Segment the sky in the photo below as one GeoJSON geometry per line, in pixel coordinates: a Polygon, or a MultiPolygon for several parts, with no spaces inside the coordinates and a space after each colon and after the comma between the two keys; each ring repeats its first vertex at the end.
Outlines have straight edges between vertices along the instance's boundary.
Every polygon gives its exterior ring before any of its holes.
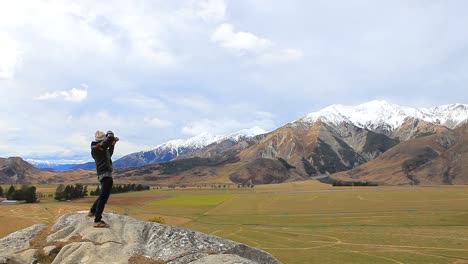
{"type": "Polygon", "coordinates": [[[467,1],[405,0],[360,1],[258,0],[123,0],[103,1],[8,0],[0,2],[0,157],[20,156],[27,159],[73,162],[90,161],[89,146],[96,130],[112,130],[121,139],[115,151],[115,157],[151,148],[168,140],[191,137],[202,133],[225,134],[256,126],[271,130],[332,104],[354,105],[377,99],[414,107],[426,107],[455,103],[466,103],[468,95],[468,30],[467,1]]]}

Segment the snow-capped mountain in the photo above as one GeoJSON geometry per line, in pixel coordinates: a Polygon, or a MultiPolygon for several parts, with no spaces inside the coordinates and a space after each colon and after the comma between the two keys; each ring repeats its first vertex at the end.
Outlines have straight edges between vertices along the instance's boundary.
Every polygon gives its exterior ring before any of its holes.
{"type": "Polygon", "coordinates": [[[214,135],[210,133],[203,133],[188,139],[182,139],[172,140],[162,144],[156,146],[155,149],[172,149],[178,153],[178,149],[190,148],[197,149],[202,148],[211,144],[217,142],[228,140],[238,141],[243,139],[253,137],[257,135],[267,133],[264,129],[257,127],[252,127],[254,128],[240,130],[240,131],[226,135],[214,135]]]}
{"type": "Polygon", "coordinates": [[[386,101],[376,100],[355,106],[333,105],[327,107],[317,112],[310,113],[295,122],[302,123],[313,123],[320,119],[321,121],[338,126],[343,123],[351,123],[359,127],[368,129],[372,131],[390,133],[400,127],[408,117],[417,118],[434,124],[443,125],[452,129],[464,123],[468,120],[468,105],[464,104],[455,104],[438,106],[430,108],[413,108],[390,103],[386,101]]]}
{"type": "Polygon", "coordinates": [[[228,140],[234,142],[238,142],[244,139],[250,138],[268,132],[263,129],[258,127],[253,127],[253,128],[241,130],[237,132],[226,135],[216,135],[208,133],[203,133],[194,137],[186,139],[179,139],[173,140],[157,145],[154,149],[147,151],[143,151],[127,155],[113,162],[115,167],[140,166],[158,162],[162,162],[171,160],[181,155],[188,154],[211,144],[228,140]]]}
{"type": "Polygon", "coordinates": [[[29,159],[25,159],[25,162],[26,161],[36,167],[36,168],[43,169],[58,171],[66,170],[71,169],[78,165],[82,163],[84,161],[79,161],[80,163],[79,162],[78,164],[76,160],[62,161],[53,161],[43,160],[29,159]]]}

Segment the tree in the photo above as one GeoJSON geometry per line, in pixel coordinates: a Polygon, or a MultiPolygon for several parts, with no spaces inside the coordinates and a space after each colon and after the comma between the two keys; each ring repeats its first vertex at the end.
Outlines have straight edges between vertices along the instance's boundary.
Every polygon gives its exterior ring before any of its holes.
{"type": "Polygon", "coordinates": [[[73,187],[72,185],[72,194],[70,198],[72,199],[84,197],[82,195],[84,187],[82,184],[77,184],[73,187]]]}
{"type": "Polygon", "coordinates": [[[20,190],[23,192],[24,199],[26,202],[27,203],[33,203],[37,201],[36,188],[35,186],[30,186],[28,187],[27,187],[23,190],[24,189],[20,190]]]}
{"type": "Polygon", "coordinates": [[[15,190],[15,192],[13,194],[13,200],[26,200],[26,192],[29,187],[29,185],[25,184],[23,184],[20,190],[15,190]]]}
{"type": "Polygon", "coordinates": [[[0,188],[0,197],[3,197],[4,195],[4,191],[1,185],[0,188]]]}
{"type": "Polygon", "coordinates": [[[15,187],[12,185],[11,185],[7,193],[7,199],[11,200],[14,199],[13,196],[15,192],[15,187]]]}
{"type": "Polygon", "coordinates": [[[56,189],[54,199],[60,201],[65,199],[65,197],[64,192],[65,188],[64,184],[59,184],[56,189]]]}
{"type": "Polygon", "coordinates": [[[99,196],[100,189],[100,185],[97,185],[97,187],[95,191],[93,191],[95,192],[91,191],[91,195],[97,196],[98,194],[99,196]]]}
{"type": "Polygon", "coordinates": [[[64,192],[64,196],[66,200],[70,200],[73,193],[73,191],[74,187],[70,185],[67,185],[65,188],[64,192]]]}

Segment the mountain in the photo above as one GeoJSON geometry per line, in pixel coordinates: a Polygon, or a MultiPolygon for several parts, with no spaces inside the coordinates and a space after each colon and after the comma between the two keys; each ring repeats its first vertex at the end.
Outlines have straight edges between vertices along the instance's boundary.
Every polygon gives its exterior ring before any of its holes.
{"type": "Polygon", "coordinates": [[[399,142],[384,135],[376,133],[362,128],[357,127],[349,123],[338,126],[332,123],[323,122],[320,118],[315,123],[294,122],[284,126],[262,137],[258,138],[256,142],[250,146],[240,151],[239,156],[242,161],[256,163],[258,159],[280,159],[296,169],[306,177],[319,176],[325,174],[329,174],[353,168],[370,160],[376,157],[398,143],[399,142]]]}
{"type": "Polygon", "coordinates": [[[46,161],[30,159],[25,159],[25,161],[26,161],[34,166],[39,169],[45,170],[58,171],[68,170],[73,168],[75,166],[80,165],[77,163],[72,163],[68,164],[51,162],[52,161],[46,161]]]}
{"type": "Polygon", "coordinates": [[[88,162],[81,164],[72,164],[74,165],[70,167],[70,169],[75,170],[80,170],[78,169],[87,170],[94,170],[96,169],[96,165],[94,161],[90,161],[92,162],[88,162]]]}
{"type": "Polygon", "coordinates": [[[433,134],[450,130],[450,129],[445,126],[428,122],[421,119],[416,118],[412,117],[406,117],[400,127],[393,130],[391,137],[399,140],[404,141],[433,134]]]}
{"type": "Polygon", "coordinates": [[[254,127],[254,128],[242,130],[228,135],[213,135],[209,133],[204,133],[188,139],[184,139],[172,140],[156,146],[153,150],[134,153],[125,156],[117,160],[113,163],[116,168],[134,166],[140,166],[159,162],[163,162],[171,160],[181,155],[186,155],[203,148],[211,144],[222,142],[232,145],[231,146],[242,140],[247,139],[259,134],[265,133],[266,131],[258,127],[254,127]]]}
{"type": "Polygon", "coordinates": [[[52,176],[53,173],[45,171],[38,169],[29,163],[25,161],[19,157],[12,157],[8,158],[0,158],[0,184],[11,184],[28,183],[37,182],[41,180],[52,176]]]}
{"type": "Polygon", "coordinates": [[[302,118],[266,134],[242,141],[233,146],[217,143],[196,151],[187,156],[197,156],[208,158],[221,154],[232,153],[239,156],[244,165],[240,166],[230,177],[231,181],[244,183],[248,180],[258,183],[266,183],[271,181],[271,176],[278,172],[288,168],[288,173],[283,173],[283,176],[291,174],[292,170],[297,171],[281,180],[285,181],[299,178],[296,172],[304,178],[331,174],[348,170],[372,160],[376,158],[401,142],[439,133],[447,132],[454,128],[462,126],[468,119],[468,106],[460,104],[449,105],[420,109],[400,106],[383,101],[374,101],[354,107],[338,105],[333,105],[316,112],[308,114],[302,118]],[[262,167],[270,167],[270,173],[266,173],[262,167]],[[284,168],[278,165],[278,160],[285,164],[284,168]],[[266,165],[265,159],[271,159],[270,165],[266,165]]]}
{"type": "MultiPolygon", "coordinates": [[[[284,125],[268,133],[258,128],[223,136],[204,134],[185,140],[173,140],[157,146],[154,150],[130,154],[114,162],[116,168],[115,177],[125,181],[143,181],[147,183],[168,184],[203,184],[207,182],[249,184],[273,183],[305,179],[330,177],[337,180],[350,181],[370,180],[386,184],[418,184],[455,183],[464,182],[464,178],[456,173],[468,171],[461,165],[461,159],[451,158],[446,163],[457,170],[442,172],[440,168],[431,167],[435,172],[428,172],[419,168],[427,160],[443,160],[444,155],[459,157],[458,152],[454,153],[439,148],[435,139],[441,135],[459,135],[451,137],[463,142],[463,133],[459,132],[468,125],[468,105],[456,104],[427,108],[413,108],[400,106],[383,101],[372,101],[358,106],[333,105],[316,112],[310,113],[295,121],[284,125]],[[425,173],[437,173],[446,175],[443,181],[436,177],[431,181],[425,173]],[[370,173],[382,178],[374,178],[357,173],[362,170],[366,173],[375,169],[380,173],[370,173]],[[395,159],[388,159],[395,151],[402,154],[395,154],[395,159]],[[348,170],[351,174],[342,174],[348,170]],[[385,161],[391,160],[391,164],[385,161]]],[[[67,178],[66,173],[57,176],[57,180],[70,179],[91,179],[90,173],[84,171],[67,178]]],[[[91,168],[91,162],[87,168],[91,168]]]]}
{"type": "Polygon", "coordinates": [[[0,158],[0,184],[24,184],[22,183],[40,184],[61,183],[75,181],[87,182],[95,179],[95,172],[86,170],[78,169],[67,171],[52,171],[40,169],[37,168],[31,164],[19,157],[10,157],[8,158],[0,158]]]}
{"type": "Polygon", "coordinates": [[[104,217],[109,224],[111,228],[93,228],[91,221],[84,210],[63,215],[51,226],[37,224],[25,229],[20,230],[0,239],[0,263],[59,263],[64,264],[87,263],[113,263],[117,264],[130,263],[207,264],[220,263],[261,264],[282,264],[268,252],[230,240],[179,227],[143,221],[128,216],[111,213],[104,213],[104,217]]]}
{"type": "Polygon", "coordinates": [[[243,184],[251,183],[255,184],[272,183],[312,178],[323,178],[329,175],[349,170],[373,160],[402,143],[436,134],[452,132],[453,128],[463,126],[468,117],[467,106],[458,104],[424,109],[404,107],[381,101],[374,101],[354,107],[334,105],[308,115],[273,131],[237,141],[219,140],[186,154],[181,154],[169,162],[127,170],[118,176],[135,178],[140,175],[147,180],[169,183],[179,183],[202,182],[210,178],[222,182],[233,182],[243,184]]]}
{"type": "Polygon", "coordinates": [[[445,105],[429,108],[413,108],[394,104],[384,101],[376,100],[355,106],[333,105],[327,107],[319,111],[308,114],[297,121],[307,123],[313,123],[319,119],[325,122],[337,125],[344,123],[351,123],[356,126],[367,129],[374,132],[385,134],[389,136],[402,125],[407,118],[416,118],[433,124],[445,126],[452,129],[468,121],[468,105],[464,104],[457,104],[445,105]]]}
{"type": "Polygon", "coordinates": [[[332,180],[349,182],[356,181],[395,185],[410,184],[432,185],[433,184],[468,184],[468,123],[453,130],[441,131],[431,135],[410,140],[403,142],[389,150],[379,157],[369,162],[355,168],[349,171],[331,175],[332,180]]]}

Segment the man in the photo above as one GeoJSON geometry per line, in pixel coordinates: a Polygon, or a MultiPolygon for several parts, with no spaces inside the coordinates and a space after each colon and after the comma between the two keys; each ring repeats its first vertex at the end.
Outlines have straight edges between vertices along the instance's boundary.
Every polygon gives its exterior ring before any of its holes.
{"type": "Polygon", "coordinates": [[[95,140],[91,144],[91,155],[95,161],[98,181],[100,182],[100,192],[98,197],[91,208],[88,214],[89,217],[95,217],[93,226],[99,228],[105,228],[110,226],[102,220],[102,214],[110,194],[113,184],[112,172],[113,170],[111,157],[113,155],[115,144],[120,138],[114,136],[114,133],[110,130],[105,133],[99,130],[95,132],[95,140]]]}

